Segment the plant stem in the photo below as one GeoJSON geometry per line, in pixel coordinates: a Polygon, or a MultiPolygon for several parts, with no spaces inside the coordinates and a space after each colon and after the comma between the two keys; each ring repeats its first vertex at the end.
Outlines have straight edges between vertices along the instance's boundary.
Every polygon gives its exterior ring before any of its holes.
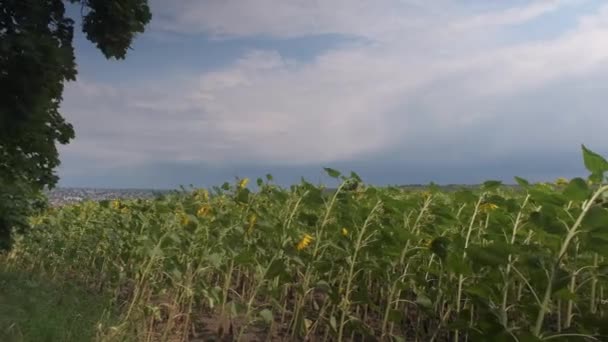
{"type": "Polygon", "coordinates": [[[353,255],[351,259],[344,296],[341,303],[342,309],[338,330],[338,341],[342,342],[344,329],[346,315],[349,310],[350,306],[350,294],[352,290],[352,284],[354,277],[357,256],[362,246],[363,237],[369,224],[375,213],[381,207],[381,203],[379,200],[375,206],[367,217],[358,235],[353,255]]]}
{"type": "Polygon", "coordinates": [[[587,213],[600,195],[608,189],[608,186],[604,185],[597,190],[593,195],[590,200],[585,203],[579,216],[573,225],[568,231],[568,233],[562,244],[556,260],[550,272],[550,276],[548,278],[548,282],[536,320],[535,327],[534,325],[533,333],[536,337],[540,336],[546,312],[550,302],[552,290],[552,284],[554,280],[556,272],[562,259],[566,253],[571,241],[575,237],[578,232],[578,229],[587,213]]]}
{"type": "MultiPolygon", "coordinates": [[[[503,290],[501,308],[501,324],[506,328],[508,324],[508,314],[507,309],[508,299],[509,281],[508,281],[511,270],[513,259],[512,261],[513,256],[509,253],[507,267],[505,273],[505,284],[503,290]]],[[[527,204],[530,197],[529,193],[525,198],[521,206],[516,218],[511,235],[510,244],[513,245],[515,241],[517,232],[521,221],[523,211],[527,204]]]]}
{"type": "MultiPolygon", "coordinates": [[[[483,200],[484,195],[482,194],[476,204],[470,222],[467,232],[463,254],[463,259],[466,258],[466,250],[468,247],[469,242],[477,214],[479,210],[480,205],[483,200]]],[[[464,279],[464,275],[459,273],[458,284],[457,296],[456,303],[456,313],[457,315],[461,312],[462,290],[464,279]]],[[[459,341],[459,331],[457,328],[454,333],[455,333],[455,341],[459,341]]]]}

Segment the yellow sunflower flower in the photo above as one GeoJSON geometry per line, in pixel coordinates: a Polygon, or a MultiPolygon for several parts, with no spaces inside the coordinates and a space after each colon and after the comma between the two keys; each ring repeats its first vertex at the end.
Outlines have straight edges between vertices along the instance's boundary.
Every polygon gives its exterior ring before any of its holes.
{"type": "Polygon", "coordinates": [[[312,236],[308,234],[304,234],[304,235],[301,240],[300,240],[296,246],[296,248],[299,252],[300,251],[304,249],[309,246],[312,241],[314,240],[313,236],[312,236]]]}
{"type": "Polygon", "coordinates": [[[111,207],[114,209],[120,209],[121,205],[120,201],[118,200],[113,200],[111,203],[111,207]]]}
{"type": "Polygon", "coordinates": [[[31,223],[34,225],[39,225],[43,223],[43,218],[39,216],[31,219],[31,223]]]}
{"type": "Polygon", "coordinates": [[[196,191],[195,198],[198,200],[204,201],[208,201],[209,199],[209,192],[205,189],[200,189],[196,191]]]}
{"type": "Polygon", "coordinates": [[[238,184],[238,187],[241,189],[245,188],[248,184],[249,183],[249,179],[247,178],[243,178],[245,179],[240,180],[238,184]]]}
{"type": "Polygon", "coordinates": [[[480,205],[480,211],[486,213],[496,210],[498,207],[496,204],[492,203],[485,203],[480,205]]]}
{"type": "Polygon", "coordinates": [[[181,217],[181,224],[184,226],[188,225],[190,222],[190,221],[187,215],[183,214],[181,217]]]}
{"type": "Polygon", "coordinates": [[[210,206],[208,205],[202,205],[197,212],[197,216],[200,217],[204,217],[208,216],[211,210],[210,206]]]}

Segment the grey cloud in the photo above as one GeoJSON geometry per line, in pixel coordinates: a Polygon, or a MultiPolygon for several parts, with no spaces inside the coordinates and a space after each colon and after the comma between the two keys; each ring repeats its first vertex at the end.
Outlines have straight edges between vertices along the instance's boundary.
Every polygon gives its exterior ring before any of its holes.
{"type": "MultiPolygon", "coordinates": [[[[439,33],[432,28],[415,39],[389,35],[327,50],[307,62],[290,60],[274,51],[252,51],[226,67],[210,72],[193,72],[187,77],[163,78],[154,83],[111,86],[88,80],[69,85],[62,110],[77,129],[78,140],[61,150],[64,163],[61,169],[65,184],[80,184],[88,180],[94,184],[172,186],[208,180],[214,182],[237,175],[276,172],[291,180],[296,174],[317,177],[322,165],[333,165],[367,174],[372,182],[474,182],[486,177],[509,179],[513,176],[549,177],[577,173],[579,145],[602,146],[607,142],[601,127],[606,127],[603,102],[607,73],[608,50],[602,42],[608,34],[608,12],[604,10],[582,19],[579,25],[551,41],[494,46],[481,37],[492,34],[474,25],[459,25],[455,18],[439,33]]],[[[564,2],[547,3],[477,17],[475,22],[496,21],[498,26],[529,20],[555,8],[564,2]]],[[[363,4],[354,15],[337,19],[314,12],[323,27],[338,19],[334,31],[347,32],[353,16],[366,14],[363,4]]],[[[388,21],[382,32],[418,32],[422,27],[417,18],[410,21],[388,21]]],[[[266,17],[252,12],[243,27],[231,27],[237,35],[266,17]]],[[[314,31],[305,22],[297,24],[293,34],[314,31]]],[[[362,19],[375,20],[378,9],[362,19]]],[[[408,6],[421,6],[422,2],[410,1],[408,6]]],[[[258,31],[271,30],[274,26],[258,27],[258,31]]],[[[340,1],[325,6],[345,6],[340,1]]],[[[236,3],[227,3],[224,14],[236,3]]],[[[432,17],[436,25],[441,17],[432,17]]]]}

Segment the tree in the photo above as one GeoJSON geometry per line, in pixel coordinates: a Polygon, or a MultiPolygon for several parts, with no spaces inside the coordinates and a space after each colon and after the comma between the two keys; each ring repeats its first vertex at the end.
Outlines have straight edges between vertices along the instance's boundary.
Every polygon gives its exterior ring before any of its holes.
{"type": "Polygon", "coordinates": [[[66,16],[66,3],[81,5],[82,29],[88,40],[95,44],[106,58],[124,59],[131,44],[136,35],[143,32],[152,17],[146,0],[0,0],[0,240],[9,240],[11,228],[20,224],[13,214],[15,204],[32,197],[29,195],[55,186],[58,178],[54,171],[60,162],[55,144],[66,144],[75,137],[73,128],[62,116],[59,110],[65,83],[76,79],[77,72],[73,44],[74,20],[66,16]]]}

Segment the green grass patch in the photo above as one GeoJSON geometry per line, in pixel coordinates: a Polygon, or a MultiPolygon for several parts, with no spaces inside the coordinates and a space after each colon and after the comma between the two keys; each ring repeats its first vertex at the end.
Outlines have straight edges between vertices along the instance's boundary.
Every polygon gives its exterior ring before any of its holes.
{"type": "Polygon", "coordinates": [[[91,341],[95,339],[96,326],[102,317],[107,300],[101,296],[93,294],[85,289],[69,283],[52,282],[37,276],[21,273],[0,271],[0,341],[12,342],[31,341],[41,342],[70,341],[91,341]]]}

